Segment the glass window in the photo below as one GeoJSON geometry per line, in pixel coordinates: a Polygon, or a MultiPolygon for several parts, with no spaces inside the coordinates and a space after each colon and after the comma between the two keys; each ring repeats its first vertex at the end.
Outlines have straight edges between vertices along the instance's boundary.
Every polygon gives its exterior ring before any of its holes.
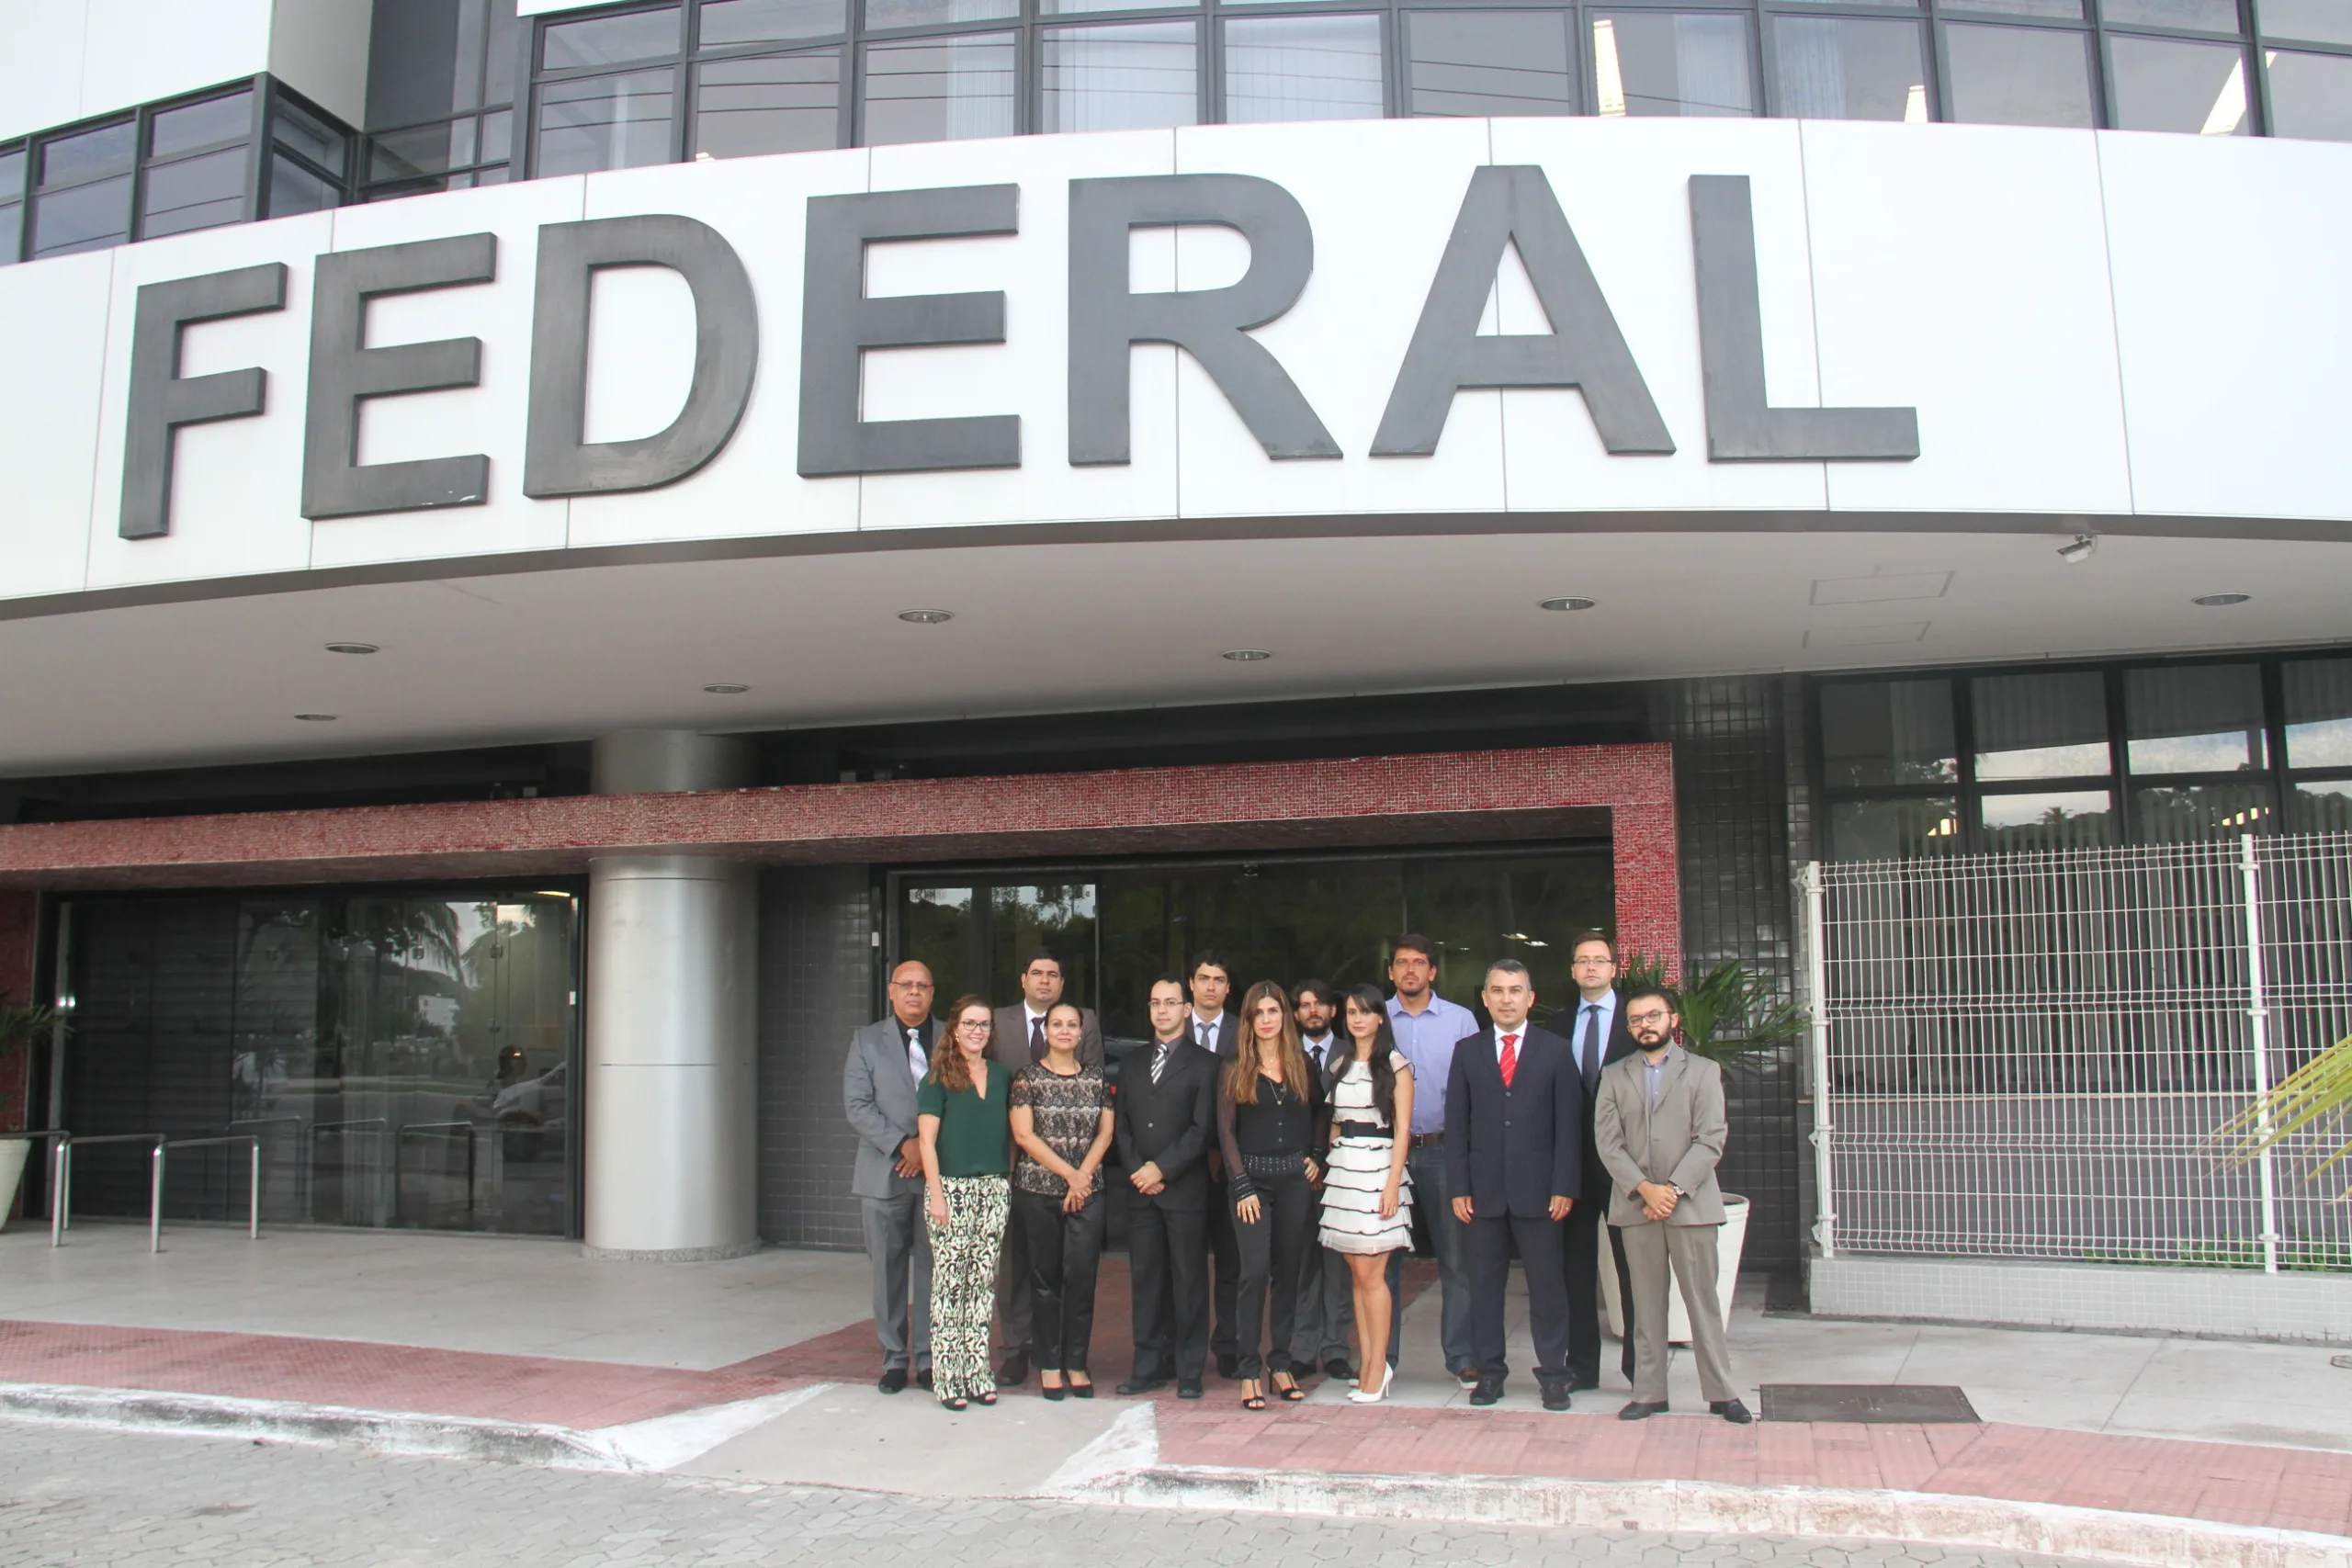
{"type": "Polygon", "coordinates": [[[1830,856],[1838,860],[1883,860],[1917,858],[1956,851],[1959,844],[1958,805],[1955,797],[1942,797],[1835,803],[1829,808],[1830,856]]]}
{"type": "Polygon", "coordinates": [[[2271,131],[2276,136],[2334,141],[2352,141],[2352,56],[2268,51],[2271,131]]]}
{"type": "Polygon", "coordinates": [[[1826,783],[1832,787],[1948,783],[1957,779],[1957,754],[1950,682],[1940,680],[1843,682],[1823,686],[1820,692],[1821,735],[1826,783]]]}
{"type": "Polygon", "coordinates": [[[2269,791],[2260,784],[2143,787],[2133,791],[2138,838],[2146,842],[2177,842],[2263,830],[2268,827],[2271,813],[2269,791]]]}
{"type": "Polygon", "coordinates": [[[2086,128],[2095,125],[2089,35],[2071,30],[1951,24],[1945,32],[1951,97],[1948,118],[1958,122],[2086,128]]]}
{"type": "Polygon", "coordinates": [[[379,134],[371,139],[369,178],[375,180],[401,179],[442,171],[469,160],[455,156],[458,126],[470,126],[470,119],[379,134]]]}
{"type": "Polygon", "coordinates": [[[2287,829],[2293,832],[2352,832],[2352,780],[2301,782],[2294,786],[2290,795],[2290,816],[2287,829]]]}
{"type": "Polygon", "coordinates": [[[1837,17],[1781,17],[1773,18],[1774,70],[1781,116],[1802,118],[1891,120],[1924,123],[1930,118],[1926,83],[1928,76],[1918,25],[1905,21],[1837,17]]]}
{"type": "Polygon", "coordinates": [[[16,201],[23,193],[28,159],[26,150],[20,147],[0,153],[0,200],[16,201]]]}
{"type": "Polygon", "coordinates": [[[318,118],[281,97],[274,107],[272,131],[276,141],[332,173],[344,174],[347,138],[318,118]]]}
{"type": "Polygon", "coordinates": [[[2257,666],[2244,664],[2129,671],[2125,678],[2128,766],[2134,774],[2261,770],[2267,765],[2260,674],[2257,666]]]}
{"type": "Polygon", "coordinates": [[[53,140],[42,144],[37,184],[45,187],[81,181],[129,170],[133,160],[135,130],[134,122],[126,121],[53,140]]]}
{"type": "Polygon", "coordinates": [[[252,96],[248,90],[187,106],[159,111],[151,118],[149,155],[161,158],[245,137],[251,129],[252,96]]]}
{"type": "Polygon", "coordinates": [[[706,47],[831,36],[845,32],[845,0],[706,0],[700,10],[700,46],[706,47]]]}
{"type": "Polygon", "coordinates": [[[2102,19],[2109,27],[2139,25],[2232,33],[2239,30],[2237,0],[2103,0],[2102,19]]]}
{"type": "Polygon", "coordinates": [[[837,49],[799,54],[712,62],[698,67],[694,150],[719,158],[826,149],[839,144],[840,57],[837,49]]]}
{"type": "Polygon", "coordinates": [[[20,148],[0,153],[0,265],[14,265],[19,258],[20,225],[23,209],[21,200],[28,160],[27,152],[20,148]]]}
{"type": "Polygon", "coordinates": [[[512,156],[513,111],[501,110],[484,115],[481,118],[477,156],[484,162],[503,162],[512,156]]]}
{"type": "Polygon", "coordinates": [[[2236,45],[2116,36],[2109,40],[2113,122],[2117,129],[2235,135],[2251,133],[2243,52],[2236,45]]]}
{"type": "Polygon", "coordinates": [[[141,237],[152,238],[238,221],[243,218],[247,154],[245,147],[241,146],[149,168],[144,186],[141,229],[141,237]]]}
{"type": "Polygon", "coordinates": [[[1188,20],[1046,29],[1042,43],[1042,131],[1059,132],[1189,126],[1199,120],[1197,24],[1188,20]]]}
{"type": "Polygon", "coordinates": [[[2095,671],[1980,677],[1970,683],[1977,749],[1976,777],[1987,781],[2052,778],[2107,773],[2110,767],[2104,679],[2095,671]]]}
{"type": "Polygon", "coordinates": [[[1744,14],[1620,12],[1597,15],[1592,19],[1595,111],[1601,116],[1650,116],[1747,117],[1756,113],[1747,17],[1744,14]]]}
{"type": "Polygon", "coordinates": [[[0,202],[0,265],[15,265],[19,260],[20,228],[22,213],[22,202],[0,202]]]}
{"type": "Polygon", "coordinates": [[[679,6],[672,5],[650,10],[549,24],[543,34],[541,63],[544,69],[556,70],[628,63],[676,54],[682,48],[681,14],[679,6]]]}
{"type": "Polygon", "coordinates": [[[1226,22],[1226,121],[1236,123],[1378,118],[1385,112],[1384,76],[1379,17],[1371,14],[1257,18],[1226,22]]]}
{"type": "Polygon", "coordinates": [[[2083,0],[1944,0],[1939,9],[1949,12],[1979,12],[2079,20],[2084,17],[2083,0]]]}
{"type": "Polygon", "coordinates": [[[1040,10],[1045,15],[1081,14],[1159,7],[1162,0],[1041,0],[1040,10]]]}
{"type": "Polygon", "coordinates": [[[1015,43],[1011,33],[990,33],[872,45],[865,51],[865,141],[875,145],[1012,135],[1015,130],[1015,43]]]}
{"type": "Polygon", "coordinates": [[[2282,667],[2288,764],[2292,767],[2352,767],[2352,658],[2288,661],[2282,667]]]}
{"type": "Polygon", "coordinates": [[[125,175],[37,197],[33,205],[30,256],[35,259],[120,244],[128,241],[130,226],[130,176],[125,175]]]}
{"type": "Polygon", "coordinates": [[[1980,818],[1985,849],[1996,852],[2073,849],[2115,842],[2116,835],[2110,794],[2105,791],[2071,791],[1984,795],[1980,802],[1980,818]]]}
{"type": "Polygon", "coordinates": [[[336,188],[303,165],[282,154],[273,156],[268,215],[274,218],[322,210],[340,205],[341,197],[336,188]]]}
{"type": "Polygon", "coordinates": [[[870,29],[946,24],[1017,16],[1020,10],[1019,0],[865,0],[866,25],[870,29]]]}
{"type": "Polygon", "coordinates": [[[1415,116],[1516,116],[1568,114],[1575,108],[1567,14],[1544,11],[1468,12],[1417,11],[1408,15],[1409,113],[1415,116]]]}
{"type": "Polygon", "coordinates": [[[2352,43],[2352,6],[2340,0],[2258,0],[2257,8],[2260,28],[2265,35],[2334,43],[2352,43]]]}
{"type": "Polygon", "coordinates": [[[667,162],[672,156],[673,70],[664,69],[544,83],[540,89],[537,173],[544,177],[667,162]]]}

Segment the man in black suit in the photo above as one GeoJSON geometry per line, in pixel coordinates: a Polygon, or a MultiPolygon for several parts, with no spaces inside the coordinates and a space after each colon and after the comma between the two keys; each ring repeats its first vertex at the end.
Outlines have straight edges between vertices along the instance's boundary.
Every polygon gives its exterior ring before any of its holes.
{"type": "Polygon", "coordinates": [[[1181,1398],[1201,1398],[1208,1339],[1205,1224],[1209,1193],[1205,1156],[1215,1134],[1216,1059],[1193,1047],[1185,988],[1180,977],[1166,974],[1152,985],[1148,1007],[1155,1035],[1148,1055],[1139,1055],[1128,1063],[1116,1100],[1115,1147],[1135,1191],[1129,1202],[1128,1235],[1136,1353],[1132,1377],[1117,1389],[1122,1395],[1140,1395],[1161,1386],[1173,1373],[1181,1398]]]}
{"type": "Polygon", "coordinates": [[[1566,1042],[1525,1021],[1536,998],[1526,967],[1506,959],[1490,966],[1482,998],[1493,1023],[1454,1050],[1448,1090],[1445,1143],[1452,1206],[1467,1231],[1474,1349],[1478,1378],[1469,1402],[1490,1406],[1501,1399],[1506,1377],[1504,1315],[1510,1246],[1515,1242],[1524,1266],[1538,1381],[1545,1410],[1570,1409],[1567,1311],[1561,1231],[1580,1190],[1583,1110],[1579,1077],[1566,1042]]]}
{"type": "Polygon", "coordinates": [[[1578,1071],[1582,1094],[1580,1198],[1565,1224],[1563,1237],[1570,1328],[1569,1363],[1573,1391],[1599,1388],[1601,1348],[1601,1314],[1599,1300],[1599,1257],[1601,1230],[1608,1230],[1625,1326],[1622,1368],[1630,1383],[1634,1371],[1633,1293],[1622,1237],[1615,1228],[1602,1226],[1611,1191],[1609,1173],[1600,1159],[1592,1123],[1601,1069],[1636,1050],[1615,990],[1618,964],[1611,940],[1601,931],[1589,931],[1571,942],[1571,972],[1579,991],[1576,1006],[1560,1017],[1578,1071]]]}
{"type": "MultiPolygon", "coordinates": [[[[1229,1379],[1238,1375],[1238,1310],[1239,1255],[1232,1207],[1220,1153],[1213,1135],[1207,1157],[1207,1238],[1213,1262],[1213,1325],[1211,1346],[1221,1376],[1229,1379]]],[[[1193,1040],[1219,1064],[1230,1059],[1237,1046],[1238,1018],[1224,1008],[1232,987],[1229,967],[1221,952],[1206,948],[1194,955],[1188,974],[1192,1005],[1190,1023],[1193,1040]]]]}

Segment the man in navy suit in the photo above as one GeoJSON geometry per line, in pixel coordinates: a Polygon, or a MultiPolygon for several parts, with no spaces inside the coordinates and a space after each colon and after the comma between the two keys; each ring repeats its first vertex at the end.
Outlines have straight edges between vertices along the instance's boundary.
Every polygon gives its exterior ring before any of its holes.
{"type": "Polygon", "coordinates": [[[1500,1401],[1506,1377],[1504,1308],[1510,1246],[1516,1241],[1527,1282],[1537,1377],[1545,1410],[1565,1411],[1571,1407],[1570,1325],[1564,1271],[1562,1224],[1572,1212],[1581,1183],[1582,1083],[1568,1043],[1526,1022],[1535,998],[1528,970],[1515,960],[1491,965],[1482,998],[1493,1024],[1456,1047],[1450,1075],[1445,1137],[1449,1184],[1454,1213],[1468,1230],[1473,1343],[1478,1378],[1469,1403],[1487,1406],[1500,1401]]]}

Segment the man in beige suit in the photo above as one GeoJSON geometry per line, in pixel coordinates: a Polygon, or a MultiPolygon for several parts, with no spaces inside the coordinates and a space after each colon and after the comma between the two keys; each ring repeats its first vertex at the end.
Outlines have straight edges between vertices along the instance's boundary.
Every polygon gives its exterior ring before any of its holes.
{"type": "Polygon", "coordinates": [[[1678,999],[1661,987],[1635,987],[1623,993],[1619,1002],[1637,1050],[1603,1068],[1594,1116],[1596,1144],[1615,1187],[1608,1220],[1620,1233],[1631,1278],[1635,1357],[1632,1401],[1620,1411],[1621,1419],[1636,1420],[1668,1410],[1668,1266],[1680,1283],[1703,1393],[1712,1413],[1737,1425],[1753,1419],[1736,1393],[1718,1292],[1718,1230],[1726,1218],[1715,1173],[1728,1134],[1720,1066],[1674,1043],[1679,1021],[1678,999]]]}

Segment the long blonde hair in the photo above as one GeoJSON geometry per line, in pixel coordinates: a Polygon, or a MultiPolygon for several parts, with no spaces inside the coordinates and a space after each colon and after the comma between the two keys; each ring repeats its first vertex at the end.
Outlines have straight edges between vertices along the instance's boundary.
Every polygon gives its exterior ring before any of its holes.
{"type": "Polygon", "coordinates": [[[1233,1057],[1224,1071],[1223,1094],[1233,1104],[1256,1104],[1261,1072],[1261,1044],[1253,1020],[1261,1001],[1270,998],[1277,1005],[1281,1022],[1279,1032],[1272,1047],[1279,1055],[1282,1080],[1303,1101],[1308,1097],[1308,1070],[1287,994],[1281,986],[1270,981],[1260,981],[1247,992],[1240,1011],[1240,1026],[1233,1057]]]}
{"type": "Polygon", "coordinates": [[[977,995],[967,995],[957,999],[947,1014],[946,1023],[933,1049],[931,1074],[943,1089],[951,1092],[970,1090],[974,1087],[967,1063],[957,1039],[957,1028],[966,1011],[978,1007],[989,1021],[990,1030],[989,1050],[992,1050],[994,1038],[994,1009],[986,998],[977,995]]]}

